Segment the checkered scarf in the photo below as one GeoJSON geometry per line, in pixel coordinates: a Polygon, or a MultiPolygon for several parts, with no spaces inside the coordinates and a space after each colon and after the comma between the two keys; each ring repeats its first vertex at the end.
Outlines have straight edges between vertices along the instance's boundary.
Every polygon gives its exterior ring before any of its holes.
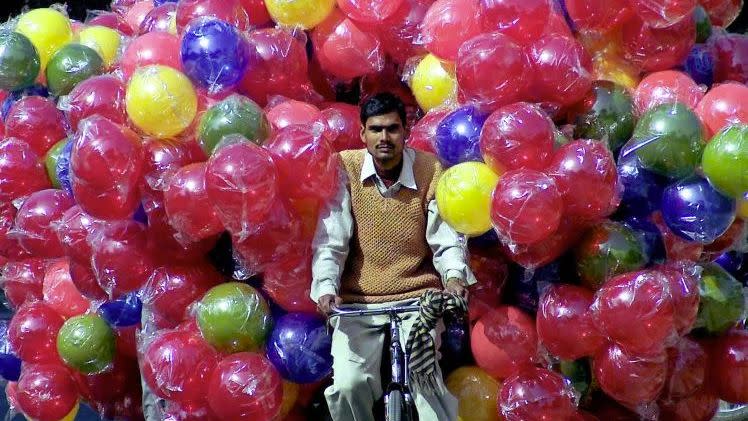
{"type": "Polygon", "coordinates": [[[412,327],[406,345],[406,351],[409,356],[409,366],[411,381],[424,394],[431,394],[438,390],[439,381],[436,377],[436,370],[437,366],[435,341],[431,334],[437,323],[446,312],[454,312],[461,315],[467,312],[467,302],[463,297],[442,291],[428,290],[420,298],[420,308],[419,317],[412,327]]]}

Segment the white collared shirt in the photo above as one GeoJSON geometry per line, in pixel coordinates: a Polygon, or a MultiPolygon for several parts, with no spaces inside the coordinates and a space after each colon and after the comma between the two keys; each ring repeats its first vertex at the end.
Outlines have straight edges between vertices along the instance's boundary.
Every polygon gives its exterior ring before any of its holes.
{"type": "MultiPolygon", "coordinates": [[[[349,251],[349,242],[353,235],[353,221],[350,193],[347,188],[348,178],[346,171],[341,168],[339,186],[336,195],[327,202],[320,213],[314,238],[312,244],[313,248],[311,297],[316,303],[321,296],[328,294],[338,295],[341,277],[349,251]]],[[[441,218],[435,199],[428,203],[428,213],[426,233],[426,239],[433,253],[433,263],[443,282],[450,278],[459,278],[471,286],[476,280],[469,267],[467,260],[466,242],[441,218]]],[[[382,196],[386,198],[393,197],[402,187],[417,190],[413,169],[415,150],[406,147],[403,152],[403,163],[400,175],[395,183],[388,188],[376,172],[373,157],[367,152],[364,158],[359,183],[373,177],[375,185],[382,196]]]]}

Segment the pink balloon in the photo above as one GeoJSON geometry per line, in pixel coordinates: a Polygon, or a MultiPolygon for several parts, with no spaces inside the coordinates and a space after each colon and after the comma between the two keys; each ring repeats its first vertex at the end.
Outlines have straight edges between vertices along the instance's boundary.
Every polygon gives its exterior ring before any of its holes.
{"type": "Polygon", "coordinates": [[[307,125],[320,120],[320,110],[315,106],[304,102],[293,100],[285,100],[276,105],[272,106],[267,110],[266,115],[268,120],[275,129],[281,129],[293,125],[307,125]]]}
{"type": "Polygon", "coordinates": [[[132,40],[123,53],[120,66],[126,80],[129,80],[137,68],[152,65],[164,65],[181,71],[180,48],[180,41],[178,37],[169,33],[163,32],[151,32],[140,36],[132,40]]]}
{"type": "Polygon", "coordinates": [[[188,242],[197,241],[214,236],[223,232],[223,227],[205,189],[205,178],[207,163],[203,162],[188,165],[181,168],[171,177],[167,188],[164,194],[164,204],[170,223],[175,230],[184,236],[183,241],[188,242]]]}
{"type": "Polygon", "coordinates": [[[93,250],[92,265],[99,285],[112,297],[118,297],[129,292],[136,291],[144,285],[153,270],[153,261],[147,249],[146,227],[134,220],[110,221],[96,235],[89,239],[93,250]]]}
{"type": "Polygon", "coordinates": [[[62,190],[48,189],[32,193],[23,203],[16,214],[15,229],[19,245],[33,255],[46,258],[61,257],[65,254],[56,232],[56,226],[62,218],[64,212],[75,204],[72,198],[62,190]]]}
{"type": "Polygon", "coordinates": [[[375,23],[385,20],[394,14],[402,4],[404,0],[337,0],[338,7],[352,20],[364,23],[375,23]]]}
{"type": "Polygon", "coordinates": [[[731,124],[739,123],[748,124],[748,87],[740,83],[731,82],[715,86],[709,91],[706,94],[697,106],[696,112],[702,122],[706,128],[710,137],[717,133],[723,128],[731,124]]]}
{"type": "MultiPolygon", "coordinates": [[[[360,111],[358,107],[353,105],[342,103],[333,103],[324,108],[320,113],[320,119],[326,123],[325,135],[336,152],[349,149],[358,149],[364,147],[360,134],[361,127],[359,115],[360,111]]],[[[413,135],[413,131],[411,131],[411,140],[413,135]]]]}
{"type": "Polygon", "coordinates": [[[695,42],[695,21],[690,15],[667,27],[659,28],[650,26],[637,17],[628,20],[623,26],[622,50],[624,58],[648,72],[670,69],[679,65],[684,61],[695,42]]]}
{"type": "Polygon", "coordinates": [[[322,69],[338,79],[348,80],[384,69],[384,56],[380,42],[374,34],[362,31],[353,21],[345,17],[341,12],[334,10],[329,17],[314,29],[311,35],[316,54],[322,69]]]}
{"type": "Polygon", "coordinates": [[[508,36],[522,44],[528,44],[539,38],[546,28],[547,19],[552,10],[551,2],[547,0],[479,0],[484,31],[498,31],[508,36]]]}
{"type": "Polygon", "coordinates": [[[134,132],[99,115],[94,115],[81,122],[79,129],[73,138],[73,148],[70,159],[71,179],[74,195],[81,208],[93,217],[110,220],[128,218],[134,213],[139,203],[140,195],[138,187],[142,172],[143,154],[139,137],[134,132]]]}
{"type": "Polygon", "coordinates": [[[530,58],[534,67],[535,82],[530,87],[540,102],[549,102],[567,106],[574,104],[584,98],[592,87],[592,65],[590,57],[576,39],[554,34],[550,34],[541,38],[532,45],[529,51],[530,58]]]}
{"type": "Polygon", "coordinates": [[[125,19],[135,34],[138,32],[141,24],[147,15],[154,7],[153,1],[141,1],[134,4],[125,15],[125,19]]]}
{"type": "Polygon", "coordinates": [[[459,50],[456,65],[456,74],[461,102],[468,102],[477,104],[491,110],[524,99],[528,87],[533,77],[532,67],[527,56],[521,47],[514,42],[509,37],[498,32],[492,32],[474,37],[463,43],[459,50]]]}
{"type": "Polygon", "coordinates": [[[690,109],[694,110],[704,95],[705,90],[694,82],[688,75],[678,71],[668,70],[649,74],[641,81],[634,92],[634,102],[638,113],[642,114],[647,110],[662,104],[669,103],[679,102],[687,105],[690,109]]]}
{"type": "Polygon", "coordinates": [[[604,392],[618,401],[629,406],[635,406],[653,401],[661,392],[665,384],[667,373],[667,357],[664,351],[646,356],[635,356],[627,353],[618,345],[611,343],[594,357],[593,362],[594,375],[604,392]]]}
{"type": "Polygon", "coordinates": [[[11,306],[16,309],[20,307],[27,302],[43,300],[43,284],[46,267],[45,260],[36,258],[15,261],[10,261],[2,266],[2,277],[0,277],[0,283],[7,299],[11,306]]]}
{"type": "Polygon", "coordinates": [[[77,130],[80,121],[93,115],[98,114],[118,124],[127,125],[127,113],[125,107],[125,86],[119,78],[109,75],[102,75],[90,78],[76,85],[68,96],[68,101],[65,108],[65,113],[73,129],[77,130]]]}
{"type": "Polygon", "coordinates": [[[453,61],[457,59],[459,49],[462,44],[482,32],[480,17],[481,13],[477,0],[438,0],[432,4],[423,20],[421,34],[427,50],[440,58],[453,61]]]}
{"type": "Polygon", "coordinates": [[[15,137],[28,143],[41,158],[56,143],[64,139],[67,135],[63,121],[63,116],[52,100],[38,96],[26,96],[11,106],[5,119],[5,136],[10,137],[15,137]]]}

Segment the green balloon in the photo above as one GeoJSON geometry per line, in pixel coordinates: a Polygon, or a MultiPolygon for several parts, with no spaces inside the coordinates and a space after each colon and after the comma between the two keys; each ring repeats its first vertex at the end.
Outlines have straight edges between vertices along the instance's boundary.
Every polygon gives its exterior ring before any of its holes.
{"type": "Polygon", "coordinates": [[[712,185],[725,195],[733,197],[742,197],[744,193],[748,191],[748,125],[740,124],[727,127],[718,132],[706,146],[702,159],[702,169],[712,185]]]}
{"type": "Polygon", "coordinates": [[[631,148],[635,149],[640,161],[645,168],[662,175],[674,178],[682,178],[693,173],[700,162],[704,147],[703,128],[697,116],[686,106],[680,103],[660,104],[649,110],[641,117],[636,126],[631,144],[631,148]]]}
{"type": "Polygon", "coordinates": [[[612,82],[600,80],[594,82],[589,101],[582,101],[583,109],[576,115],[575,120],[576,127],[574,133],[575,138],[580,138],[602,140],[607,140],[610,149],[614,151],[620,148],[625,142],[629,140],[633,132],[635,123],[634,106],[631,96],[625,88],[612,82]]]}
{"type": "Polygon", "coordinates": [[[736,324],[741,318],[745,309],[745,301],[742,284],[720,266],[714,263],[707,263],[704,268],[699,280],[700,303],[695,328],[704,329],[707,333],[720,335],[736,324]]]}
{"type": "Polygon", "coordinates": [[[263,346],[272,327],[272,320],[267,302],[255,289],[248,285],[236,282],[232,282],[219,285],[207,292],[199,304],[197,314],[198,325],[205,340],[219,350],[232,353],[248,351],[256,351],[263,346]]]}
{"type": "Polygon", "coordinates": [[[21,89],[33,85],[40,71],[40,57],[35,47],[27,37],[19,33],[13,32],[0,32],[0,89],[11,91],[21,89]]]}
{"type": "Polygon", "coordinates": [[[100,74],[104,71],[104,62],[97,52],[91,48],[80,44],[68,44],[54,54],[47,65],[46,72],[47,83],[50,93],[59,96],[68,94],[79,83],[93,76],[100,74]]]}
{"type": "Polygon", "coordinates": [[[707,12],[701,5],[697,5],[693,12],[693,18],[695,22],[696,28],[696,43],[705,43],[712,34],[712,28],[711,21],[707,12]]]}
{"type": "Polygon", "coordinates": [[[64,323],[57,336],[57,347],[59,355],[67,365],[85,374],[90,374],[102,372],[112,363],[115,353],[115,334],[108,324],[99,315],[81,315],[70,318],[64,323]]]}
{"type": "Polygon", "coordinates": [[[577,271],[583,283],[591,289],[597,290],[609,279],[614,276],[642,268],[647,261],[643,246],[632,229],[620,223],[608,221],[590,228],[585,234],[574,250],[576,261],[577,271]]]}
{"type": "Polygon", "coordinates": [[[63,150],[69,139],[65,139],[58,142],[50,148],[45,157],[45,164],[47,171],[47,173],[52,183],[53,187],[58,189],[62,187],[57,176],[57,170],[56,172],[57,163],[61,155],[63,150]]]}
{"type": "Polygon", "coordinates": [[[260,106],[250,99],[239,95],[232,95],[211,107],[202,116],[198,129],[198,141],[206,154],[211,155],[224,136],[235,134],[239,134],[260,146],[267,139],[270,133],[270,125],[260,106]]]}

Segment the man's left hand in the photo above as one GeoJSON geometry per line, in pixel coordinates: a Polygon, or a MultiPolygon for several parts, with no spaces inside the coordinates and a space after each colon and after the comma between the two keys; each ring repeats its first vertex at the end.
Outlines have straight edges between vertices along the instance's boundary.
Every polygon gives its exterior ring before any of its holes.
{"type": "Polygon", "coordinates": [[[468,297],[468,291],[466,285],[464,281],[458,278],[449,278],[446,283],[445,291],[456,295],[464,297],[466,300],[468,297]]]}

